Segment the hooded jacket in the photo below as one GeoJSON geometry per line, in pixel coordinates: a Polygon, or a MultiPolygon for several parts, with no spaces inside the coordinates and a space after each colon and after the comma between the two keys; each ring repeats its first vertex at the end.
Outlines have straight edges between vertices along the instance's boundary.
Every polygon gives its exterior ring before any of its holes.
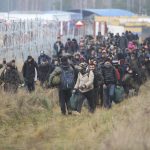
{"type": "Polygon", "coordinates": [[[33,81],[35,77],[36,73],[36,69],[38,73],[38,68],[37,64],[34,60],[33,58],[31,62],[30,62],[27,60],[24,64],[22,69],[23,75],[24,78],[29,81],[33,81]]]}

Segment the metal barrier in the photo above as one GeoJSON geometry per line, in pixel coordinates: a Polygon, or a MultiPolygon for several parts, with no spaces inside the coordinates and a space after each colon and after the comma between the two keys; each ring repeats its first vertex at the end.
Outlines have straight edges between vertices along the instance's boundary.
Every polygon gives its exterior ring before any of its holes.
{"type": "Polygon", "coordinates": [[[62,37],[63,42],[65,42],[68,37],[71,38],[75,38],[79,41],[80,37],[90,33],[91,34],[92,29],[91,27],[93,26],[89,26],[89,23],[85,23],[86,27],[85,26],[79,29],[75,27],[75,21],[65,22],[61,22],[45,20],[41,19],[29,20],[23,20],[19,19],[21,20],[4,20],[0,22],[0,59],[6,58],[9,61],[13,59],[15,59],[19,62],[24,62],[26,59],[28,55],[32,55],[35,59],[37,59],[39,55],[41,50],[44,50],[47,54],[51,56],[52,55],[53,47],[54,42],[55,42],[58,35],[61,35],[62,37]]]}

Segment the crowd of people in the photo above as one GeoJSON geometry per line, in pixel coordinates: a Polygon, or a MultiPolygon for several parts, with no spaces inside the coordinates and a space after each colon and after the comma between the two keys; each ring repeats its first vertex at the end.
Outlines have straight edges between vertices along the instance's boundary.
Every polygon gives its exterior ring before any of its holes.
{"type": "Polygon", "coordinates": [[[20,80],[20,76],[14,60],[8,63],[7,64],[5,58],[2,65],[0,65],[2,72],[0,78],[0,83],[3,85],[5,93],[6,92],[16,93],[20,85],[24,84],[28,92],[33,92],[35,89],[35,76],[40,81],[40,85],[45,89],[50,89],[54,87],[58,88],[59,92],[59,99],[61,111],[63,115],[72,114],[72,111],[75,111],[80,114],[84,101],[86,101],[88,105],[88,109],[90,113],[94,113],[97,107],[100,106],[109,109],[111,108],[113,103],[119,103],[124,99],[129,97],[131,90],[134,91],[134,95],[137,96],[139,92],[140,86],[146,82],[150,75],[150,43],[147,39],[142,43],[139,42],[139,38],[137,34],[133,34],[131,31],[127,31],[121,35],[109,33],[103,37],[99,31],[97,38],[89,35],[81,38],[80,41],[73,39],[68,38],[65,44],[61,41],[61,37],[57,37],[57,40],[54,44],[53,56],[51,58],[43,52],[42,50],[37,63],[32,56],[29,55],[22,68],[22,72],[24,80],[20,80]],[[72,107],[72,99],[77,102],[75,108],[72,107]]]}

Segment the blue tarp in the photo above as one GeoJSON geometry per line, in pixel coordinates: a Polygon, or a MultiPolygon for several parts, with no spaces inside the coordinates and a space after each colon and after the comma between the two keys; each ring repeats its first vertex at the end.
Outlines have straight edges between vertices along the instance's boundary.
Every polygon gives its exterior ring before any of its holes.
{"type": "Polygon", "coordinates": [[[109,17],[117,16],[130,16],[128,17],[133,16],[136,15],[134,13],[127,10],[119,9],[85,9],[85,11],[89,11],[100,16],[111,16],[109,17]]]}
{"type": "MultiPolygon", "coordinates": [[[[85,17],[89,16],[93,14],[100,16],[106,16],[110,17],[108,16],[112,17],[125,16],[132,17],[130,16],[134,16],[137,15],[132,12],[127,10],[121,9],[83,9],[82,12],[83,12],[83,16],[85,17]]],[[[82,11],[79,9],[75,9],[77,10],[71,10],[69,11],[79,13],[82,11]]]]}

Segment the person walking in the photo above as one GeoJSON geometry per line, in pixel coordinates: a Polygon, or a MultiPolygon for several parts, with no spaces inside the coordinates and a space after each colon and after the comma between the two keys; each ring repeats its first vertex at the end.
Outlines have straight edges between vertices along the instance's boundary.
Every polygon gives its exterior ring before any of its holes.
{"type": "Polygon", "coordinates": [[[28,56],[28,57],[23,66],[22,71],[25,83],[25,87],[26,86],[28,91],[31,92],[33,92],[35,89],[35,80],[36,72],[38,75],[38,66],[36,62],[33,58],[32,56],[28,56]]]}
{"type": "Polygon", "coordinates": [[[81,63],[80,66],[81,67],[80,71],[78,75],[77,81],[74,88],[73,93],[77,92],[78,91],[80,92],[83,97],[83,98],[79,100],[78,106],[77,108],[77,112],[81,113],[82,105],[85,99],[87,99],[89,107],[89,111],[90,113],[94,113],[95,109],[94,96],[94,83],[93,85],[94,79],[94,74],[92,70],[88,71],[90,70],[87,69],[88,65],[87,63],[81,63]]]}
{"type": "Polygon", "coordinates": [[[4,91],[7,92],[11,93],[12,94],[17,93],[18,87],[21,82],[20,77],[19,79],[19,74],[15,67],[10,63],[7,63],[5,71],[4,69],[3,71],[0,78],[1,80],[4,84],[4,91]]]}
{"type": "Polygon", "coordinates": [[[72,114],[70,106],[70,100],[72,93],[72,91],[74,87],[75,78],[75,74],[74,70],[71,66],[68,61],[68,58],[65,56],[64,55],[61,59],[61,65],[55,68],[55,69],[50,76],[49,82],[49,86],[53,85],[52,84],[52,82],[53,78],[59,74],[60,76],[60,83],[58,87],[59,91],[59,100],[62,114],[65,115],[67,114],[67,110],[69,115],[72,114]]]}
{"type": "Polygon", "coordinates": [[[102,68],[102,74],[104,78],[103,91],[103,99],[104,107],[108,109],[111,108],[113,99],[114,99],[115,88],[117,81],[117,79],[115,69],[111,63],[109,59],[107,59],[104,64],[102,68]]]}

